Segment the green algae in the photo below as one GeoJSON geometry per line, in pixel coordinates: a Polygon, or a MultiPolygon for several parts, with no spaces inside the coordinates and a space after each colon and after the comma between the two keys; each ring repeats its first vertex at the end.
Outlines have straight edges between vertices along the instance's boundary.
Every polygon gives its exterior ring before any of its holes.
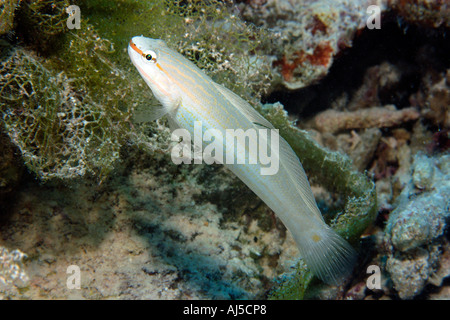
{"type": "MultiPolygon", "coordinates": [[[[105,176],[114,168],[114,164],[119,158],[119,151],[130,128],[130,120],[132,108],[126,99],[133,97],[136,103],[144,101],[147,93],[134,94],[132,89],[136,82],[130,82],[123,71],[115,65],[111,58],[116,52],[111,42],[98,36],[92,26],[85,24],[79,31],[69,31],[65,26],[65,3],[61,2],[52,6],[49,1],[41,1],[37,4],[25,2],[17,12],[21,14],[17,21],[29,25],[36,25],[39,31],[28,43],[28,49],[7,47],[2,52],[2,61],[0,67],[0,111],[6,132],[21,151],[26,166],[43,180],[54,178],[66,179],[78,177],[91,173],[101,178],[105,176]],[[50,43],[53,50],[47,50],[50,43]]],[[[24,30],[22,25],[17,30],[19,35],[24,30]]],[[[22,39],[27,42],[27,36],[22,39]]]]}
{"type": "Polygon", "coordinates": [[[295,266],[294,271],[288,274],[284,274],[278,281],[272,289],[269,296],[269,299],[274,300],[294,300],[303,299],[307,293],[307,291],[314,282],[314,277],[312,273],[308,271],[306,264],[301,259],[295,266]]]}
{"type": "MultiPolygon", "coordinates": [[[[94,1],[80,1],[81,10],[87,12],[86,16],[102,36],[107,37],[118,47],[125,48],[132,36],[143,35],[148,37],[162,39],[171,47],[177,50],[207,73],[217,82],[223,84],[256,105],[270,85],[273,76],[270,64],[261,53],[271,46],[273,36],[265,30],[243,22],[232,11],[232,1],[228,0],[224,1],[214,0],[205,1],[201,0],[162,0],[146,1],[124,0],[113,2],[102,0],[94,1]],[[260,60],[254,58],[260,56],[260,60]]],[[[118,61],[126,67],[130,65],[127,56],[119,56],[118,61]]]]}
{"type": "Polygon", "coordinates": [[[21,0],[5,0],[0,3],[1,8],[0,15],[0,35],[6,34],[6,33],[10,32],[13,28],[14,16],[14,12],[20,1],[21,0]]]}
{"type": "Polygon", "coordinates": [[[120,133],[122,129],[114,119],[116,109],[106,109],[86,95],[81,99],[77,94],[74,88],[69,85],[69,80],[63,73],[57,74],[43,65],[38,59],[28,52],[22,49],[15,49],[10,58],[1,65],[0,72],[2,76],[0,83],[0,105],[5,128],[11,139],[21,150],[23,159],[29,170],[39,175],[42,180],[53,178],[72,178],[81,176],[90,171],[96,171],[105,173],[113,168],[113,162],[117,159],[120,133]]]}
{"type": "Polygon", "coordinates": [[[68,30],[66,23],[67,14],[65,10],[71,3],[67,0],[57,1],[58,2],[45,0],[38,1],[28,0],[21,0],[14,13],[14,34],[18,35],[24,41],[28,44],[33,46],[36,51],[46,54],[51,53],[57,46],[61,44],[61,39],[68,30]]]}

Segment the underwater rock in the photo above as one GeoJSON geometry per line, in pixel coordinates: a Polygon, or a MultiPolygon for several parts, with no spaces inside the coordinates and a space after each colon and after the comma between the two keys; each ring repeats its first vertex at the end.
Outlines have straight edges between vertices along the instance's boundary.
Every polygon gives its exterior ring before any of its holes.
{"type": "Polygon", "coordinates": [[[391,241],[396,250],[405,251],[429,243],[434,239],[443,234],[445,223],[445,219],[450,215],[448,211],[450,189],[443,194],[434,194],[421,196],[408,203],[399,213],[397,210],[393,213],[395,220],[389,220],[388,229],[391,234],[391,241]]]}
{"type": "Polygon", "coordinates": [[[385,241],[388,248],[388,254],[387,269],[401,298],[411,298],[421,292],[434,270],[434,266],[438,262],[440,253],[439,246],[446,227],[446,222],[450,216],[450,172],[448,167],[449,155],[441,155],[430,158],[422,154],[416,154],[414,158],[412,177],[399,196],[397,200],[398,205],[390,215],[385,231],[385,241]]]}
{"type": "Polygon", "coordinates": [[[418,23],[425,26],[436,28],[442,26],[450,27],[450,3],[447,1],[425,0],[403,1],[405,0],[388,0],[388,6],[399,14],[403,18],[409,22],[418,23]]]}
{"type": "MultiPolygon", "coordinates": [[[[241,13],[245,19],[272,30],[278,36],[274,47],[279,49],[276,55],[278,59],[272,64],[281,76],[282,84],[289,89],[298,89],[313,83],[326,75],[337,53],[347,47],[351,47],[352,40],[356,32],[364,27],[369,16],[367,9],[370,4],[376,4],[378,1],[362,0],[355,1],[337,0],[307,0],[299,1],[275,0],[261,1],[252,1],[240,5],[241,13]]],[[[381,10],[385,6],[381,4],[381,10]]]]}
{"type": "Polygon", "coordinates": [[[422,248],[417,248],[407,253],[397,253],[394,255],[389,257],[386,263],[386,268],[390,275],[396,289],[401,299],[411,299],[422,291],[434,269],[439,258],[439,250],[434,250],[430,251],[422,248]]]}
{"type": "Polygon", "coordinates": [[[399,20],[403,19],[411,23],[432,28],[450,25],[450,5],[448,1],[421,0],[414,1],[392,0],[358,0],[354,1],[338,0],[304,0],[300,1],[278,0],[267,0],[265,1],[247,1],[239,5],[242,16],[247,20],[270,29],[277,35],[275,48],[279,48],[277,52],[270,53],[274,56],[274,73],[278,74],[282,85],[291,90],[299,89],[315,83],[326,75],[334,61],[344,49],[350,48],[355,37],[372,21],[373,13],[368,7],[372,5],[379,6],[381,14],[387,12],[398,16],[399,20]]]}
{"type": "Polygon", "coordinates": [[[434,164],[432,160],[423,154],[420,153],[415,156],[412,180],[415,187],[419,189],[429,189],[432,185],[432,181],[434,174],[434,164]]]}
{"type": "Polygon", "coordinates": [[[450,276],[450,243],[447,241],[445,241],[441,248],[442,253],[440,257],[439,265],[435,271],[428,280],[429,283],[437,287],[438,287],[442,286],[444,279],[450,276]]]}
{"type": "MultiPolygon", "coordinates": [[[[397,200],[399,204],[395,210],[391,214],[386,229],[387,234],[390,242],[397,250],[404,251],[427,244],[443,234],[446,219],[450,216],[449,208],[450,202],[450,187],[449,172],[438,169],[431,159],[422,154],[417,154],[414,159],[412,180],[410,184],[406,186],[397,200]],[[421,190],[417,194],[415,183],[419,183],[421,189],[423,181],[427,181],[427,188],[428,192],[421,190]]],[[[447,157],[442,156],[437,162],[448,161],[447,157]]]]}

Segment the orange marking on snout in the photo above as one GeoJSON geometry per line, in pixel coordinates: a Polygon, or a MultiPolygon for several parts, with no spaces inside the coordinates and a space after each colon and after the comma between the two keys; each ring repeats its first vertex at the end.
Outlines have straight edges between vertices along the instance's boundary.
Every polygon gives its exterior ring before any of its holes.
{"type": "Polygon", "coordinates": [[[132,41],[133,40],[130,40],[130,44],[129,42],[131,48],[141,55],[144,56],[144,55],[143,51],[138,48],[137,47],[132,41]]]}

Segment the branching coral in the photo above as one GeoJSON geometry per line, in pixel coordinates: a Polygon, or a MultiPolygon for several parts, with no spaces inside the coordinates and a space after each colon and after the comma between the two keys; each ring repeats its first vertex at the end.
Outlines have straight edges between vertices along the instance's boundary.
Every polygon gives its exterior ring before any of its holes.
{"type": "Polygon", "coordinates": [[[395,106],[390,106],[380,107],[376,107],[350,112],[342,112],[330,109],[319,114],[314,118],[315,126],[322,132],[338,132],[342,130],[369,128],[377,128],[392,127],[410,121],[419,119],[419,112],[414,108],[407,108],[399,110],[396,110],[395,106]]]}

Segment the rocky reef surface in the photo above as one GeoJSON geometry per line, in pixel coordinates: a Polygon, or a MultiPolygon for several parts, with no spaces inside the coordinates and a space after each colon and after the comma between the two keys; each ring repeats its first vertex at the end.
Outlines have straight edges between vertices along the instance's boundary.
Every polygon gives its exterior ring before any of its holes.
{"type": "Polygon", "coordinates": [[[311,298],[334,299],[449,299],[449,198],[450,66],[448,56],[449,5],[447,1],[346,1],[310,0],[182,1],[60,1],[4,0],[0,12],[0,299],[292,299],[311,298]],[[170,161],[170,132],[164,119],[147,123],[145,109],[157,104],[151,93],[132,67],[125,49],[131,36],[140,34],[161,37],[211,76],[246,99],[278,128],[302,161],[326,221],[359,250],[359,261],[352,275],[342,286],[325,286],[315,279],[301,260],[292,237],[270,209],[239,180],[221,166],[195,165],[177,166],[170,161]],[[68,29],[66,8],[73,3],[81,8],[81,29],[68,29]],[[367,27],[373,4],[379,6],[381,29],[367,27]],[[80,267],[80,289],[71,288],[71,266],[80,267]],[[379,267],[379,286],[369,286],[370,266],[379,267]]]}

